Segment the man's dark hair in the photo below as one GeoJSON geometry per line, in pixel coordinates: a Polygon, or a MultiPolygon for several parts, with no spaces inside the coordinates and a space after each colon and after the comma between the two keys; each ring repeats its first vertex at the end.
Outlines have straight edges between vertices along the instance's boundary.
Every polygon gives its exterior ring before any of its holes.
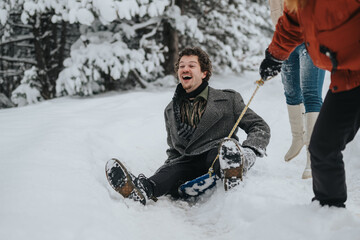
{"type": "Polygon", "coordinates": [[[212,74],[212,64],[210,59],[207,53],[200,48],[199,47],[195,47],[191,48],[190,47],[186,48],[180,52],[177,62],[175,64],[175,73],[177,73],[179,68],[179,63],[182,57],[185,56],[197,56],[200,64],[201,71],[204,72],[206,71],[207,72],[206,77],[202,80],[205,81],[209,81],[210,77],[212,74]]]}

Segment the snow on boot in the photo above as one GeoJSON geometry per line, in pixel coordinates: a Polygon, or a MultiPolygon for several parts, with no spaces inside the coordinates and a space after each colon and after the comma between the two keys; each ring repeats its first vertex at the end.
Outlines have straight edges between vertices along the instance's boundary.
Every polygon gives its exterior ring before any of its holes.
{"type": "Polygon", "coordinates": [[[288,110],[289,120],[291,128],[292,136],[292,143],[289,149],[284,158],[286,162],[291,160],[299,154],[301,150],[305,143],[304,142],[304,106],[302,103],[298,105],[287,105],[288,110]]]}
{"type": "Polygon", "coordinates": [[[225,191],[226,191],[240,184],[242,180],[243,176],[243,167],[244,169],[243,160],[243,155],[241,151],[241,148],[236,140],[229,138],[225,138],[223,142],[221,143],[219,151],[219,161],[223,177],[224,187],[225,191]]]}
{"type": "Polygon", "coordinates": [[[307,151],[307,159],[306,166],[303,173],[302,177],[303,179],[307,179],[312,177],[311,170],[311,163],[310,154],[308,150],[308,148],[310,141],[313,129],[316,121],[319,114],[319,112],[310,112],[305,114],[306,133],[305,134],[305,143],[307,151]]]}
{"type": "Polygon", "coordinates": [[[119,193],[125,198],[133,199],[134,201],[138,201],[145,206],[146,202],[145,193],[138,188],[138,186],[134,183],[138,181],[126,168],[119,160],[114,158],[109,160],[106,164],[105,169],[107,179],[110,184],[115,191],[119,193]]]}

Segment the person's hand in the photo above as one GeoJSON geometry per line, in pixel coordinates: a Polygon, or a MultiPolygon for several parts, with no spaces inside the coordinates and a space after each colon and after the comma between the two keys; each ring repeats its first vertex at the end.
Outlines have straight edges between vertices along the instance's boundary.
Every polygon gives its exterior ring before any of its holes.
{"type": "Polygon", "coordinates": [[[192,136],[196,129],[189,125],[185,123],[180,123],[180,125],[178,131],[178,135],[183,138],[187,140],[189,140],[192,136]]]}
{"type": "Polygon", "coordinates": [[[260,66],[259,71],[261,77],[264,81],[268,80],[268,78],[276,76],[281,71],[281,67],[283,62],[282,60],[279,60],[273,57],[268,50],[269,49],[266,49],[265,54],[265,58],[262,62],[260,66]]]}
{"type": "Polygon", "coordinates": [[[250,148],[246,147],[242,147],[242,152],[244,159],[244,170],[245,172],[251,168],[254,164],[256,160],[256,155],[254,151],[250,148]]]}

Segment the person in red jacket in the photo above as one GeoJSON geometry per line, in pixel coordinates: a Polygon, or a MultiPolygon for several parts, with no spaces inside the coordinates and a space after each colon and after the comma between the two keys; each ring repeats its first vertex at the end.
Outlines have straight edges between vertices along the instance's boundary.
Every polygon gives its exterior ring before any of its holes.
{"type": "Polygon", "coordinates": [[[325,0],[285,0],[285,6],[283,14],[278,21],[272,41],[265,53],[265,58],[261,63],[259,71],[263,81],[280,73],[282,63],[298,44],[304,43],[315,65],[320,68],[331,71],[331,83],[313,131],[309,146],[313,179],[314,200],[319,201],[321,205],[344,207],[347,199],[347,194],[344,165],[342,152],[348,143],[353,140],[360,126],[360,0],[331,1],[325,0]]]}

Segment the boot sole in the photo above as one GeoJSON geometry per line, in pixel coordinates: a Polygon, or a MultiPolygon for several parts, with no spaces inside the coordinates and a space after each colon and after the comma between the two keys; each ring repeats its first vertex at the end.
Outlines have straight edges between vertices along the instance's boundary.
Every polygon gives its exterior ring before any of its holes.
{"type": "Polygon", "coordinates": [[[243,178],[243,161],[244,163],[243,155],[240,148],[237,143],[233,139],[229,138],[227,138],[220,144],[219,153],[219,160],[223,162],[225,158],[222,154],[222,149],[221,149],[224,145],[224,143],[229,142],[234,145],[230,147],[236,147],[236,149],[240,154],[240,162],[236,163],[232,163],[231,166],[227,163],[223,165],[228,165],[227,168],[222,168],[222,169],[224,176],[224,187],[225,191],[227,191],[236,186],[239,185],[243,178]]]}
{"type": "Polygon", "coordinates": [[[106,163],[105,167],[105,171],[107,179],[111,187],[125,198],[129,198],[138,201],[144,205],[146,204],[146,199],[144,195],[142,193],[135,185],[129,173],[126,168],[118,159],[112,158],[106,163]],[[123,186],[117,186],[117,187],[112,184],[111,179],[109,175],[111,169],[114,165],[117,167],[119,166],[124,173],[126,177],[126,181],[123,186]]]}

